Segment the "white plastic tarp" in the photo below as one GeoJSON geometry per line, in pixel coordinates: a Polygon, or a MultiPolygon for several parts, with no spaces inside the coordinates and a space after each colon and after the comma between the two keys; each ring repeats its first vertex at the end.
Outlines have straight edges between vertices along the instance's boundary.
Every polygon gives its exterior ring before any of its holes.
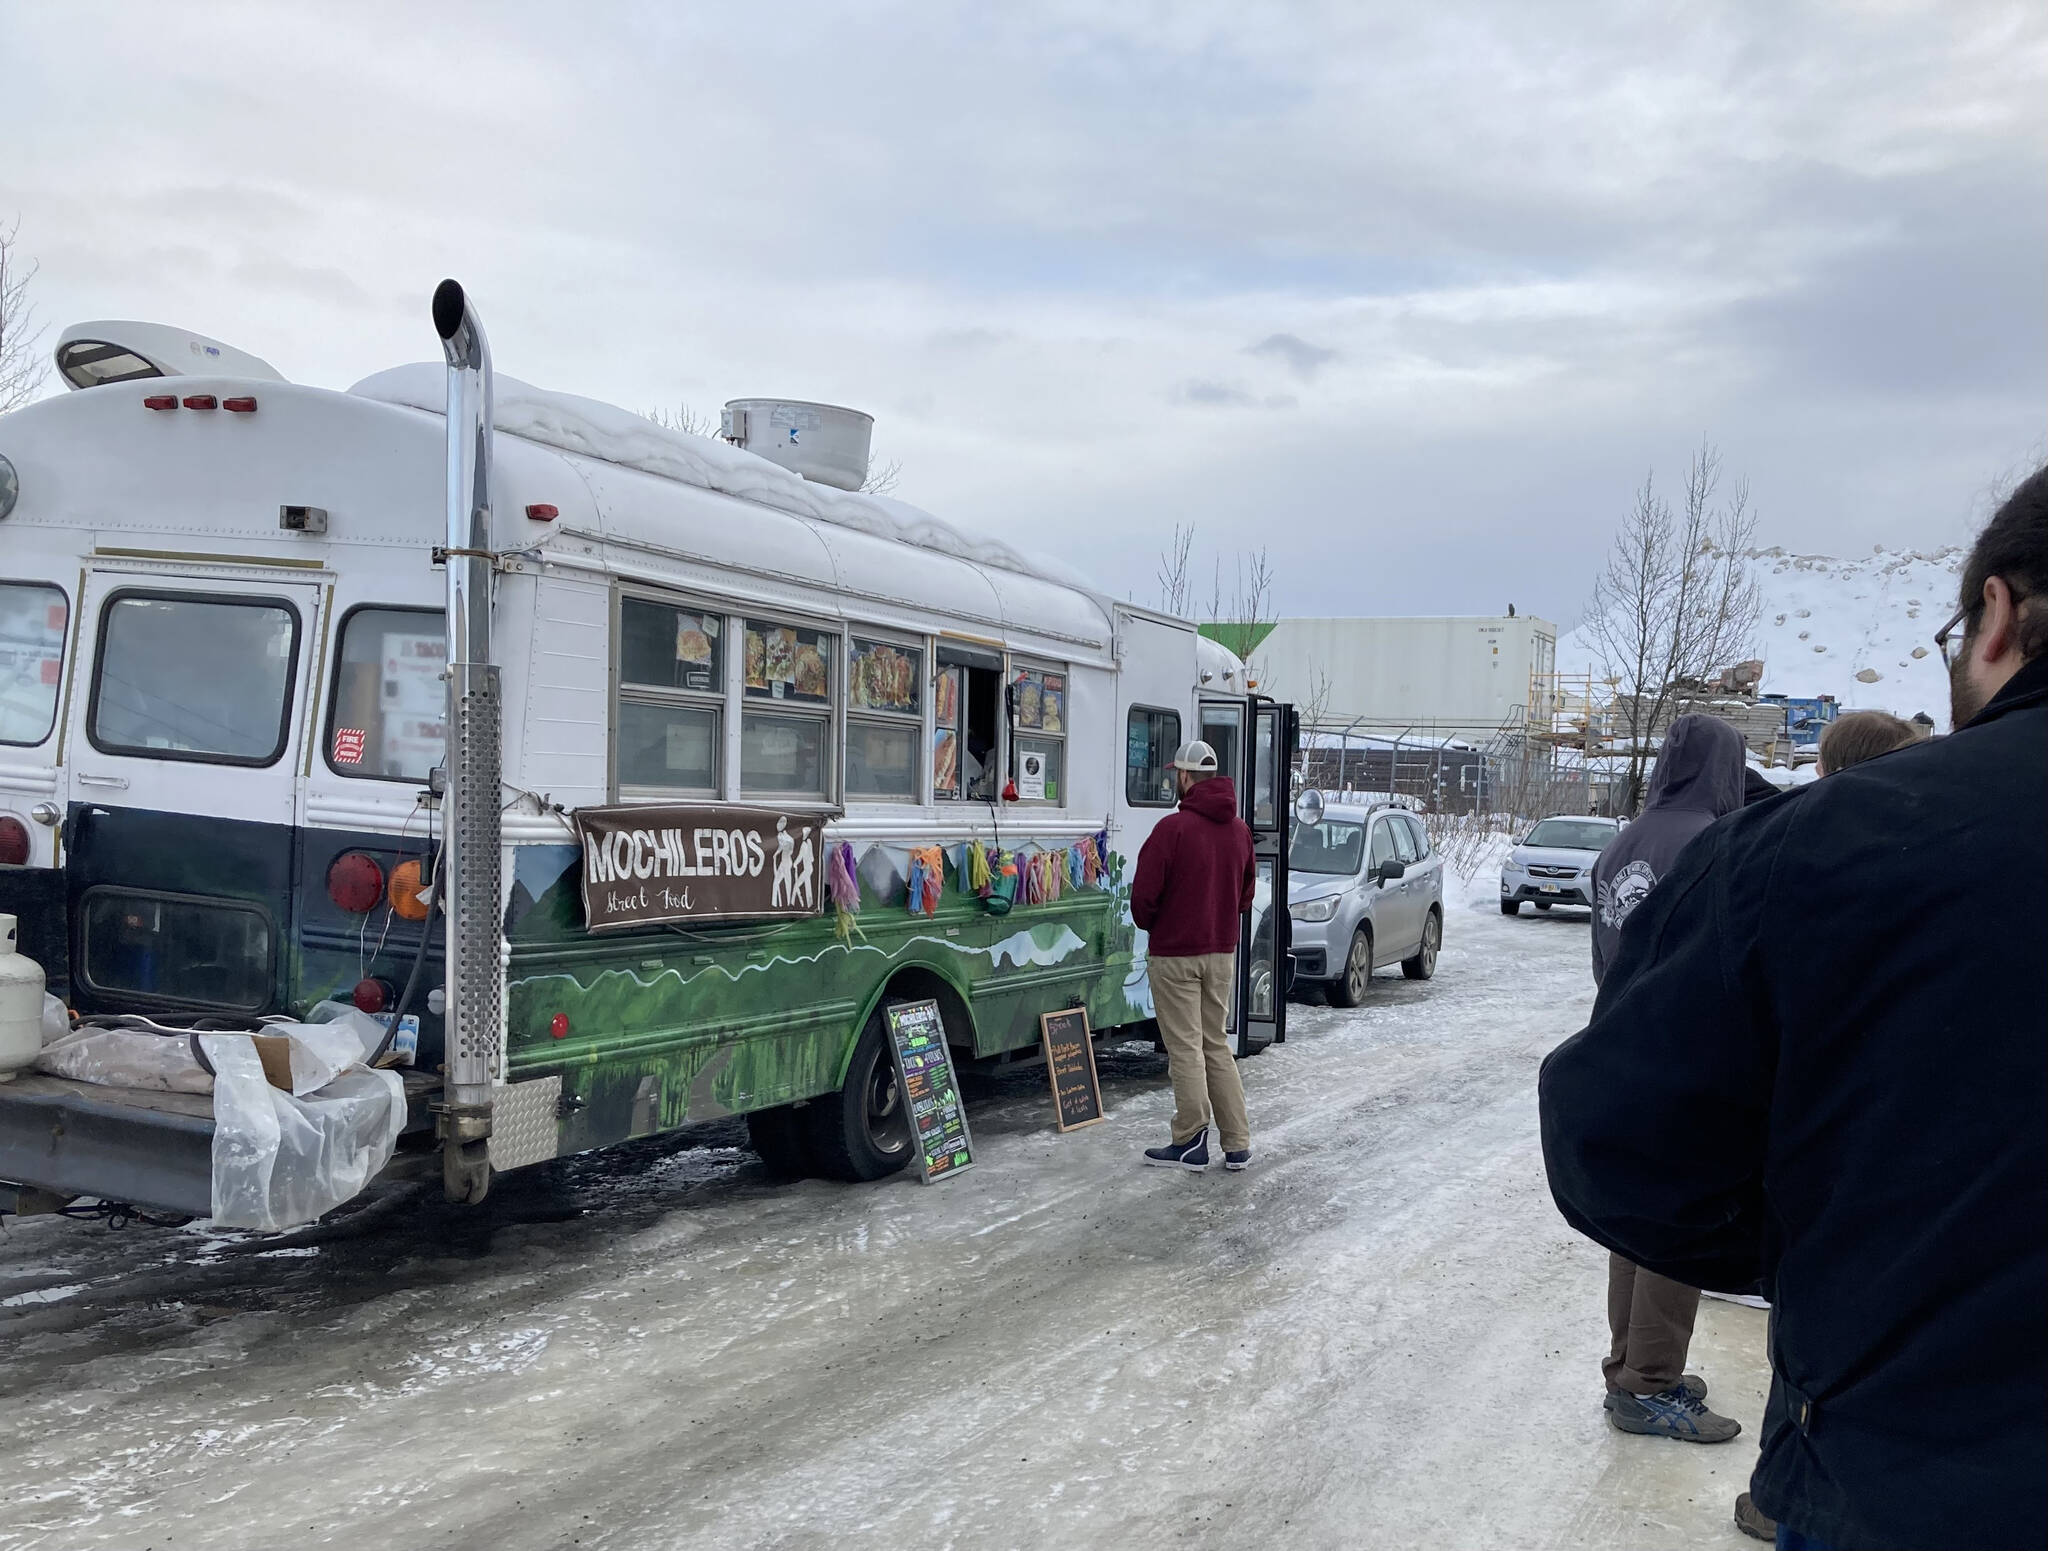
{"type": "Polygon", "coordinates": [[[365,1053],[357,1037],[343,1025],[291,1025],[271,1030],[291,1034],[294,1090],[348,1050],[343,1070],[326,1072],[318,1086],[288,1094],[268,1083],[255,1047],[245,1035],[201,1034],[200,1044],[215,1071],[212,1161],[212,1218],[222,1226],[274,1231],[310,1223],[360,1192],[390,1159],[407,1116],[402,1084],[396,1072],[360,1066],[365,1053]]]}

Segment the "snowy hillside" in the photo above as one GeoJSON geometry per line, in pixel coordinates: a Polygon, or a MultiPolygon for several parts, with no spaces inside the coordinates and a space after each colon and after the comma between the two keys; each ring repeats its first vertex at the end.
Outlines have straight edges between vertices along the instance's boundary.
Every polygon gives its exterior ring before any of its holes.
{"type": "MultiPolygon", "coordinates": [[[[1965,551],[1959,548],[1930,553],[1877,550],[1866,558],[1846,559],[1792,554],[1773,548],[1750,552],[1763,597],[1755,654],[1766,663],[1762,691],[1800,697],[1832,694],[1844,709],[1884,709],[1907,718],[1922,710],[1945,728],[1949,686],[1931,636],[1953,614],[1965,551]]],[[[1599,669],[1597,652],[1585,623],[1557,642],[1558,668],[1565,673],[1599,669]]]]}

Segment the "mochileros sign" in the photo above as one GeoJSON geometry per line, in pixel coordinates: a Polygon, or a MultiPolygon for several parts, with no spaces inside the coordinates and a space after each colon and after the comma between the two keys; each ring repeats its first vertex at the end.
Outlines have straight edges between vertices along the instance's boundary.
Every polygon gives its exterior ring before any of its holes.
{"type": "Polygon", "coordinates": [[[639,805],[577,809],[573,815],[582,849],[581,890],[587,928],[592,931],[676,922],[789,918],[818,914],[823,883],[823,817],[725,805],[639,805]]]}

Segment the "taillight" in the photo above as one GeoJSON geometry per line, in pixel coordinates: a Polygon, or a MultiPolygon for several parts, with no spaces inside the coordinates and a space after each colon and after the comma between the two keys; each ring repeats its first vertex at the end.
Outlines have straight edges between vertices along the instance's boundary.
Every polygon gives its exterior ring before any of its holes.
{"type": "Polygon", "coordinates": [[[145,408],[157,411],[176,410],[179,402],[176,395],[160,394],[146,396],[142,401],[145,408]]]}
{"type": "Polygon", "coordinates": [[[352,990],[351,999],[356,1009],[373,1016],[391,1010],[395,1001],[395,995],[389,983],[377,977],[368,977],[359,981],[352,990]]]}
{"type": "Polygon", "coordinates": [[[409,921],[424,921],[428,914],[428,890],[423,881],[423,865],[419,859],[409,859],[398,864],[391,873],[388,891],[389,902],[399,919],[409,921]]]}
{"type": "Polygon", "coordinates": [[[329,867],[326,882],[328,895],[337,907],[348,913],[363,914],[373,909],[385,895],[385,879],[382,869],[372,857],[360,852],[350,852],[339,855],[329,867]]]}
{"type": "Polygon", "coordinates": [[[184,397],[182,401],[185,408],[190,410],[211,411],[218,407],[218,398],[211,394],[195,394],[184,397]]]}
{"type": "Polygon", "coordinates": [[[30,833],[21,821],[11,816],[0,817],[0,864],[13,865],[26,865],[30,859],[31,847],[30,833]]]}
{"type": "Polygon", "coordinates": [[[258,407],[256,398],[252,396],[238,396],[227,398],[221,401],[221,408],[233,413],[254,413],[258,407]]]}

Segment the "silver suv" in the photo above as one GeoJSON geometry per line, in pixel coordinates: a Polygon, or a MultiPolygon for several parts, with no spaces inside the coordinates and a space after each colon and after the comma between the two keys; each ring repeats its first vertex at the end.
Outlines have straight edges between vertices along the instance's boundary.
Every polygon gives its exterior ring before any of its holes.
{"type": "Polygon", "coordinates": [[[1317,824],[1294,823],[1289,852],[1289,911],[1292,923],[1292,953],[1297,983],[1322,983],[1333,1006],[1354,1007],[1364,998],[1373,970],[1398,962],[1409,979],[1426,980],[1433,975],[1443,935],[1443,865],[1416,816],[1390,806],[1330,805],[1317,824]]]}
{"type": "Polygon", "coordinates": [[[1560,903],[1590,907],[1594,902],[1593,867],[1600,853],[1619,831],[1617,820],[1597,817],[1560,816],[1543,819],[1513,848],[1503,865],[1500,883],[1500,904],[1503,915],[1517,915],[1523,901],[1533,903],[1540,912],[1560,903]]]}

